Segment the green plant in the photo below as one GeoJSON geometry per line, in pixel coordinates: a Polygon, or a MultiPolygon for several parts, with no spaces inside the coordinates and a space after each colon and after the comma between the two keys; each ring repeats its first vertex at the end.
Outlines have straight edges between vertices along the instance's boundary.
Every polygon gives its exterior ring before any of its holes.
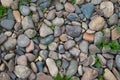
{"type": "Polygon", "coordinates": [[[105,79],[101,76],[97,78],[99,79],[97,80],[103,80],[105,79]]]}
{"type": "Polygon", "coordinates": [[[30,3],[31,0],[19,0],[19,5],[21,5],[25,3],[30,3]]]}
{"type": "Polygon", "coordinates": [[[64,76],[63,78],[59,72],[56,77],[55,76],[54,80],[71,80],[71,77],[69,76],[64,76]]]}
{"type": "Polygon", "coordinates": [[[95,57],[95,64],[92,66],[99,68],[101,67],[101,64],[98,57],[96,55],[95,57]]]}
{"type": "Polygon", "coordinates": [[[115,27],[117,32],[120,33],[120,26],[116,25],[115,27]]]}
{"type": "Polygon", "coordinates": [[[49,26],[53,31],[55,29],[55,25],[51,24],[53,25],[49,26]]]}
{"type": "Polygon", "coordinates": [[[75,4],[76,2],[76,0],[71,0],[72,4],[75,4]]]}
{"type": "Polygon", "coordinates": [[[96,44],[99,49],[102,50],[102,49],[106,44],[105,39],[102,39],[101,42],[100,42],[96,44]]]}
{"type": "Polygon", "coordinates": [[[7,8],[2,6],[1,4],[0,6],[0,18],[4,17],[5,16],[7,12],[7,8]]]}
{"type": "Polygon", "coordinates": [[[43,8],[41,9],[44,14],[47,10],[47,8],[43,8]]]}

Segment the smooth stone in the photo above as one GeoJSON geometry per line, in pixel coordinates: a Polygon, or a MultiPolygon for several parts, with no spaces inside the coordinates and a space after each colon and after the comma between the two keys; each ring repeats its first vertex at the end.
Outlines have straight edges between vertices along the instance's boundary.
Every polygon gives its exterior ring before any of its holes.
{"type": "Polygon", "coordinates": [[[91,0],[91,3],[96,4],[94,5],[99,4],[103,1],[101,0],[91,0]]]}
{"type": "Polygon", "coordinates": [[[46,18],[48,20],[53,20],[55,18],[55,14],[56,10],[52,9],[54,10],[49,11],[49,12],[46,18]]]}
{"type": "Polygon", "coordinates": [[[79,75],[82,76],[83,74],[82,66],[80,65],[79,64],[78,71],[79,75]]]}
{"type": "Polygon", "coordinates": [[[64,8],[62,4],[60,3],[56,3],[55,6],[56,10],[59,11],[63,9],[64,8]]]}
{"type": "Polygon", "coordinates": [[[118,18],[117,14],[113,14],[108,20],[108,24],[111,25],[117,24],[118,20],[118,18]]]}
{"type": "Polygon", "coordinates": [[[66,59],[62,59],[62,68],[66,69],[69,65],[69,63],[66,59]]]}
{"type": "Polygon", "coordinates": [[[30,13],[30,8],[27,6],[22,5],[21,7],[20,5],[20,9],[19,9],[22,15],[24,16],[28,16],[30,13]]]}
{"type": "Polygon", "coordinates": [[[75,13],[71,13],[67,15],[67,19],[72,20],[70,21],[78,20],[78,15],[75,13]]]}
{"type": "Polygon", "coordinates": [[[16,61],[17,61],[17,64],[20,65],[27,66],[27,57],[24,55],[20,56],[19,56],[16,61]]]}
{"type": "Polygon", "coordinates": [[[74,47],[68,51],[73,55],[73,56],[78,57],[80,53],[80,50],[74,47]]]}
{"type": "Polygon", "coordinates": [[[59,51],[59,53],[64,53],[65,51],[64,46],[63,45],[59,45],[58,49],[59,51]]]}
{"type": "Polygon", "coordinates": [[[58,69],[53,59],[47,58],[46,63],[48,67],[50,73],[53,77],[57,76],[58,72],[58,69]]]}
{"type": "Polygon", "coordinates": [[[44,49],[43,50],[47,49],[47,46],[42,44],[39,44],[40,49],[44,49]]]}
{"type": "Polygon", "coordinates": [[[46,60],[49,53],[47,50],[41,50],[39,54],[44,60],[46,60]]]}
{"type": "Polygon", "coordinates": [[[26,53],[25,56],[27,57],[28,61],[32,62],[33,61],[35,60],[35,55],[34,55],[31,53],[26,53]]]}
{"type": "Polygon", "coordinates": [[[30,75],[31,71],[28,67],[20,65],[16,65],[18,66],[15,66],[15,68],[14,72],[18,78],[22,78],[25,79],[26,78],[30,75]]]}
{"type": "Polygon", "coordinates": [[[39,72],[43,72],[43,62],[36,62],[37,67],[39,71],[39,72]]]}
{"type": "Polygon", "coordinates": [[[29,76],[29,78],[27,79],[31,80],[35,80],[36,78],[36,76],[34,72],[32,72],[29,76]]]}
{"type": "Polygon", "coordinates": [[[1,33],[0,36],[0,45],[4,43],[7,39],[7,36],[5,34],[1,33]]]}
{"type": "Polygon", "coordinates": [[[33,62],[31,62],[30,67],[31,65],[31,69],[34,70],[32,71],[36,73],[38,70],[38,69],[35,63],[33,62]]]}
{"type": "Polygon", "coordinates": [[[5,55],[4,59],[7,60],[9,60],[15,56],[15,54],[14,53],[10,53],[10,54],[5,55]]]}
{"type": "Polygon", "coordinates": [[[30,52],[34,50],[34,42],[31,40],[29,44],[26,48],[26,52],[30,52]]]}
{"type": "Polygon", "coordinates": [[[81,41],[83,37],[83,35],[81,35],[75,38],[76,43],[77,42],[81,41]]]}
{"type": "Polygon", "coordinates": [[[8,63],[8,67],[9,71],[12,71],[10,72],[14,71],[14,66],[15,64],[12,58],[8,63]]]}
{"type": "Polygon", "coordinates": [[[58,44],[55,42],[53,42],[48,45],[49,50],[54,51],[57,49],[58,44]]]}
{"type": "Polygon", "coordinates": [[[48,25],[43,24],[42,25],[39,31],[41,37],[45,37],[51,34],[53,34],[53,33],[52,29],[47,26],[48,25]]]}
{"type": "Polygon", "coordinates": [[[75,75],[75,74],[77,71],[78,66],[78,62],[74,60],[71,60],[70,65],[67,70],[66,74],[67,76],[71,76],[75,75]]]}
{"type": "Polygon", "coordinates": [[[114,6],[112,2],[110,1],[104,1],[100,4],[100,8],[104,14],[105,17],[109,17],[112,16],[112,15],[114,11],[114,6]]]}
{"type": "Polygon", "coordinates": [[[95,70],[91,69],[87,69],[83,75],[81,79],[82,80],[93,80],[98,76],[98,72],[95,70]]]}
{"type": "Polygon", "coordinates": [[[21,18],[20,12],[16,10],[14,10],[13,13],[13,15],[15,19],[17,22],[21,22],[22,19],[21,18]]]}
{"type": "Polygon", "coordinates": [[[69,40],[65,42],[64,46],[66,50],[67,50],[73,47],[74,45],[75,47],[75,41],[71,40],[69,40]]]}
{"type": "Polygon", "coordinates": [[[13,0],[1,0],[2,6],[6,7],[10,7],[13,2],[13,0]]]}
{"type": "Polygon", "coordinates": [[[75,76],[71,77],[71,80],[80,80],[79,77],[75,76]]]}
{"type": "Polygon", "coordinates": [[[94,10],[94,5],[92,3],[89,3],[82,5],[81,10],[85,16],[85,17],[89,19],[91,16],[94,10]]]}
{"type": "Polygon", "coordinates": [[[103,76],[105,80],[118,80],[116,78],[110,70],[106,68],[104,71],[104,75],[103,76]],[[108,76],[109,76],[109,77],[108,78],[108,76]]]}
{"type": "Polygon", "coordinates": [[[80,14],[81,12],[81,10],[77,4],[75,7],[75,13],[80,14]]]}
{"type": "Polygon", "coordinates": [[[39,23],[39,14],[37,13],[33,13],[32,18],[33,22],[37,23],[38,21],[39,23]]]}
{"type": "Polygon", "coordinates": [[[48,35],[50,36],[45,37],[41,39],[40,38],[40,43],[43,44],[47,44],[51,43],[54,39],[54,36],[52,35],[48,35]]]}
{"type": "Polygon", "coordinates": [[[82,52],[87,54],[88,52],[88,47],[89,43],[86,41],[84,40],[80,42],[79,47],[82,52]]]}
{"type": "Polygon", "coordinates": [[[89,28],[94,31],[98,31],[102,29],[104,27],[105,23],[104,18],[100,16],[95,16],[90,22],[89,24],[89,28]]]}
{"type": "Polygon", "coordinates": [[[20,47],[27,47],[29,45],[30,41],[28,37],[26,35],[22,34],[18,36],[17,42],[20,47]]]}
{"type": "Polygon", "coordinates": [[[13,10],[17,10],[18,8],[18,1],[16,0],[11,3],[11,7],[13,10]]]}
{"type": "Polygon", "coordinates": [[[56,60],[58,59],[58,53],[53,51],[50,51],[49,54],[49,58],[56,60]]]}
{"type": "Polygon", "coordinates": [[[46,19],[44,19],[44,23],[49,26],[52,26],[52,23],[46,19]]]}
{"type": "Polygon", "coordinates": [[[3,28],[10,30],[12,29],[15,23],[15,21],[11,20],[10,20],[4,19],[6,20],[2,20],[0,23],[3,28]]]}
{"type": "Polygon", "coordinates": [[[51,76],[47,75],[44,73],[38,73],[37,75],[37,79],[35,80],[53,80],[51,76]]]}
{"type": "Polygon", "coordinates": [[[112,40],[118,40],[116,39],[120,38],[120,33],[118,33],[116,28],[114,29],[112,29],[112,34],[111,32],[112,40]]]}
{"type": "Polygon", "coordinates": [[[55,26],[54,32],[54,36],[57,37],[61,35],[62,33],[61,27],[57,26],[55,26]]]}
{"type": "Polygon", "coordinates": [[[27,16],[23,18],[22,23],[22,28],[25,30],[32,28],[34,28],[34,25],[32,19],[28,16],[27,16]]]}
{"type": "Polygon", "coordinates": [[[100,53],[100,49],[98,48],[96,48],[98,47],[93,44],[92,44],[90,45],[89,46],[89,52],[92,54],[100,53]]]}
{"type": "Polygon", "coordinates": [[[67,25],[66,28],[66,34],[72,37],[77,37],[81,34],[82,30],[83,29],[79,26],[75,26],[67,25]]]}
{"type": "Polygon", "coordinates": [[[120,55],[117,55],[115,58],[115,62],[118,70],[120,71],[120,55]]]}
{"type": "Polygon", "coordinates": [[[64,23],[64,19],[63,18],[59,18],[57,17],[52,21],[53,25],[58,26],[62,26],[64,23]]]}
{"type": "Polygon", "coordinates": [[[50,1],[45,1],[47,2],[44,2],[41,4],[40,5],[41,8],[48,8],[50,5],[51,4],[50,1]]]}
{"type": "Polygon", "coordinates": [[[84,22],[82,22],[82,29],[83,27],[86,31],[88,29],[88,25],[84,22]]]}
{"type": "Polygon", "coordinates": [[[37,32],[35,30],[31,29],[27,29],[24,33],[28,38],[32,38],[36,36],[37,32]]]}
{"type": "Polygon", "coordinates": [[[113,68],[113,60],[111,59],[107,61],[107,66],[111,71],[113,68]]]}
{"type": "Polygon", "coordinates": [[[6,14],[7,14],[6,18],[9,20],[14,20],[14,17],[12,9],[8,9],[6,14]]]}
{"type": "Polygon", "coordinates": [[[0,75],[0,79],[3,80],[11,80],[9,75],[7,73],[3,72],[1,72],[0,75]]]}
{"type": "Polygon", "coordinates": [[[70,3],[66,2],[64,6],[66,11],[69,12],[74,12],[75,11],[75,7],[70,3]]]}
{"type": "Polygon", "coordinates": [[[97,44],[101,42],[103,38],[103,33],[100,31],[95,33],[94,44],[97,44]]]}
{"type": "Polygon", "coordinates": [[[10,38],[3,44],[6,50],[9,50],[14,49],[17,43],[16,39],[10,38]]]}

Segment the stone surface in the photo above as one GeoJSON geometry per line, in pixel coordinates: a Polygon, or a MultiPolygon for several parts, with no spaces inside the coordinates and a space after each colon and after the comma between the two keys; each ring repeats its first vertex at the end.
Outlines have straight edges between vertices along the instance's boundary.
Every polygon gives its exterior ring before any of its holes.
{"type": "Polygon", "coordinates": [[[64,6],[66,11],[69,12],[74,12],[75,11],[75,7],[70,3],[67,2],[64,6]]]}
{"type": "Polygon", "coordinates": [[[72,55],[76,57],[79,56],[80,52],[80,50],[74,47],[68,51],[72,54],[72,55]]]}
{"type": "Polygon", "coordinates": [[[17,22],[21,22],[21,16],[19,11],[15,10],[14,12],[13,10],[13,15],[15,19],[17,22]]]}
{"type": "Polygon", "coordinates": [[[74,45],[75,47],[75,42],[73,40],[69,40],[65,42],[64,46],[66,50],[67,50],[73,47],[74,45]]]}
{"type": "Polygon", "coordinates": [[[47,58],[46,63],[48,67],[50,73],[53,77],[57,76],[58,70],[58,69],[53,59],[47,58]]]}
{"type": "Polygon", "coordinates": [[[84,33],[83,35],[83,39],[91,42],[94,41],[94,34],[92,34],[84,33]]]}
{"type": "Polygon", "coordinates": [[[71,13],[67,15],[67,19],[72,20],[70,21],[79,20],[79,18],[77,14],[75,13],[71,13]]]}
{"type": "Polygon", "coordinates": [[[102,0],[91,0],[91,3],[96,4],[100,4],[102,0]]]}
{"type": "Polygon", "coordinates": [[[30,52],[34,50],[34,42],[31,40],[29,44],[26,48],[26,52],[30,52]]]}
{"type": "Polygon", "coordinates": [[[27,66],[27,57],[24,55],[20,56],[19,56],[16,61],[17,61],[17,64],[20,65],[27,66]]]}
{"type": "Polygon", "coordinates": [[[22,78],[25,79],[26,78],[30,75],[31,71],[28,67],[20,65],[16,65],[18,66],[15,66],[15,68],[14,72],[18,78],[22,78]]]}
{"type": "Polygon", "coordinates": [[[21,7],[20,5],[20,9],[19,9],[22,15],[24,16],[28,16],[30,13],[30,8],[27,6],[22,5],[21,7]]]}
{"type": "Polygon", "coordinates": [[[111,33],[112,39],[112,40],[116,40],[116,39],[120,38],[120,33],[118,33],[116,28],[112,30],[112,35],[111,33]]]}
{"type": "Polygon", "coordinates": [[[35,55],[34,55],[31,53],[26,53],[25,56],[27,57],[28,61],[32,62],[33,61],[35,60],[35,55]]]}
{"type": "Polygon", "coordinates": [[[52,77],[47,75],[43,73],[38,73],[37,75],[37,79],[35,80],[53,80],[52,77]]]}
{"type": "Polygon", "coordinates": [[[3,19],[0,23],[1,26],[6,29],[11,30],[13,27],[15,23],[15,21],[6,19],[4,21],[3,19]]]}
{"type": "Polygon", "coordinates": [[[66,28],[66,34],[72,37],[78,37],[82,31],[81,27],[79,26],[73,26],[67,25],[66,28]]]}
{"type": "Polygon", "coordinates": [[[47,20],[53,20],[55,18],[55,14],[56,10],[52,10],[48,13],[47,18],[47,20]]]}
{"type": "Polygon", "coordinates": [[[39,31],[41,37],[45,37],[51,34],[53,34],[53,32],[47,25],[43,24],[42,25],[39,31]]]}
{"type": "Polygon", "coordinates": [[[101,42],[103,38],[103,33],[100,31],[101,32],[97,32],[95,33],[94,44],[97,44],[101,42]]]}
{"type": "Polygon", "coordinates": [[[57,37],[61,35],[62,34],[61,27],[57,26],[55,26],[54,32],[54,36],[57,37]]]}
{"type": "Polygon", "coordinates": [[[28,37],[26,35],[22,34],[18,36],[17,42],[20,47],[27,47],[29,45],[30,41],[28,37]]]}
{"type": "Polygon", "coordinates": [[[49,54],[49,58],[57,60],[58,58],[58,53],[53,51],[50,51],[49,54]]]}
{"type": "Polygon", "coordinates": [[[104,18],[100,16],[96,16],[94,19],[93,18],[89,24],[89,28],[94,31],[98,31],[102,29],[105,24],[104,18]]]}
{"type": "Polygon", "coordinates": [[[10,78],[8,74],[4,72],[1,72],[0,75],[0,79],[3,80],[10,80],[10,78]]]}
{"type": "Polygon", "coordinates": [[[92,3],[88,3],[83,5],[82,4],[81,11],[82,11],[86,18],[90,18],[94,10],[94,5],[92,3]]]}
{"type": "Polygon", "coordinates": [[[104,71],[105,72],[103,76],[105,80],[117,80],[113,74],[110,70],[106,68],[104,71]]]}
{"type": "Polygon", "coordinates": [[[109,17],[108,24],[111,25],[117,24],[118,20],[118,18],[117,14],[113,14],[110,18],[109,17]]]}
{"type": "Polygon", "coordinates": [[[67,35],[66,34],[62,34],[60,37],[60,40],[64,42],[65,41],[67,41],[67,35]]]}
{"type": "Polygon", "coordinates": [[[1,0],[2,5],[5,7],[10,7],[10,6],[13,2],[13,0],[1,0]]]}
{"type": "Polygon", "coordinates": [[[100,8],[104,14],[105,17],[109,17],[112,16],[112,15],[114,11],[114,6],[112,2],[110,1],[104,1],[100,4],[100,8]]]}
{"type": "Polygon", "coordinates": [[[7,40],[7,36],[6,35],[2,33],[1,35],[0,33],[0,45],[7,40]]]}
{"type": "Polygon", "coordinates": [[[27,29],[24,33],[28,38],[32,38],[36,36],[37,32],[35,30],[31,29],[27,29]]]}
{"type": "Polygon", "coordinates": [[[57,48],[58,44],[54,42],[53,42],[51,43],[50,43],[48,47],[50,49],[48,50],[55,51],[57,48]]]}
{"type": "Polygon", "coordinates": [[[120,71],[120,55],[117,55],[115,59],[116,65],[119,71],[120,71]]]}
{"type": "Polygon", "coordinates": [[[58,26],[62,26],[64,23],[64,19],[63,18],[59,18],[57,17],[52,21],[53,25],[58,26]]]}

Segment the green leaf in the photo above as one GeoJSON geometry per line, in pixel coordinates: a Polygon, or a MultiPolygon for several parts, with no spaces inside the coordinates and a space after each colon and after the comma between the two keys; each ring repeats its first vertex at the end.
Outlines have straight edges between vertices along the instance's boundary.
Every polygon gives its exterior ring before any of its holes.
{"type": "Polygon", "coordinates": [[[1,4],[0,6],[0,18],[4,17],[5,16],[7,12],[7,8],[2,6],[1,4]]]}
{"type": "Polygon", "coordinates": [[[103,76],[100,76],[99,78],[98,76],[98,80],[104,80],[103,76]]]}
{"type": "Polygon", "coordinates": [[[62,80],[62,77],[60,73],[58,73],[56,77],[55,76],[54,80],[62,80]]]}
{"type": "Polygon", "coordinates": [[[95,57],[95,64],[92,66],[99,68],[101,67],[101,64],[98,57],[96,55],[95,57]]]}
{"type": "Polygon", "coordinates": [[[76,3],[76,0],[71,0],[71,3],[74,4],[76,3]]]}

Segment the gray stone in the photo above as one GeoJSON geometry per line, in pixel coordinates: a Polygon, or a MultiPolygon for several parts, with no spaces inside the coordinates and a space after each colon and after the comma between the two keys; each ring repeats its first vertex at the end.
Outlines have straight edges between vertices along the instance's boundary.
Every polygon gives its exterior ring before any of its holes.
{"type": "Polygon", "coordinates": [[[100,4],[102,0],[91,0],[91,3],[96,4],[100,4]]]}
{"type": "Polygon", "coordinates": [[[27,16],[23,18],[22,23],[22,28],[25,30],[30,28],[34,28],[34,25],[32,19],[28,16],[27,16]]]}
{"type": "Polygon", "coordinates": [[[30,41],[28,37],[26,35],[22,34],[18,36],[17,42],[20,47],[27,47],[29,45],[30,41]]]}
{"type": "Polygon", "coordinates": [[[59,45],[58,49],[59,51],[59,53],[64,53],[65,51],[64,46],[63,45],[59,45]]]}
{"type": "Polygon", "coordinates": [[[32,18],[34,22],[38,22],[40,18],[39,19],[39,14],[38,13],[34,13],[32,16],[32,18]]]}
{"type": "Polygon", "coordinates": [[[27,29],[24,33],[28,38],[32,38],[36,36],[37,32],[35,30],[31,29],[27,29]]]}
{"type": "Polygon", "coordinates": [[[79,18],[77,14],[75,13],[71,13],[67,15],[67,19],[72,20],[70,21],[79,20],[79,18]]]}
{"type": "Polygon", "coordinates": [[[4,72],[1,72],[0,75],[0,79],[3,80],[10,80],[10,78],[8,74],[4,72]]]}
{"type": "Polygon", "coordinates": [[[62,10],[64,8],[62,4],[60,3],[56,3],[55,7],[57,11],[62,10]]]}
{"type": "Polygon", "coordinates": [[[62,68],[66,69],[69,65],[69,62],[67,60],[63,59],[62,60],[62,68]]]}
{"type": "Polygon", "coordinates": [[[66,75],[71,76],[75,75],[75,74],[77,71],[78,66],[78,62],[74,60],[73,59],[70,63],[70,67],[69,65],[67,72],[66,71],[66,75]]]}
{"type": "Polygon", "coordinates": [[[49,54],[49,58],[51,58],[57,60],[58,58],[58,53],[53,51],[50,51],[49,54]]]}
{"type": "Polygon", "coordinates": [[[63,18],[59,18],[57,17],[52,21],[53,25],[58,26],[62,26],[64,23],[64,19],[63,18]]]}
{"type": "Polygon", "coordinates": [[[17,43],[16,39],[10,38],[3,44],[6,50],[9,50],[14,49],[17,43]]]}
{"type": "Polygon", "coordinates": [[[53,10],[49,11],[49,12],[46,18],[48,19],[46,20],[53,20],[55,18],[55,14],[56,10],[53,10]]]}
{"type": "Polygon", "coordinates": [[[98,47],[93,44],[92,43],[89,47],[89,51],[91,54],[95,54],[100,52],[101,51],[97,48],[98,47]]]}
{"type": "Polygon", "coordinates": [[[57,45],[59,45],[55,42],[53,42],[48,45],[49,50],[54,51],[57,49],[57,45]]]}
{"type": "Polygon", "coordinates": [[[94,43],[97,44],[101,42],[103,38],[103,34],[100,30],[100,32],[96,32],[95,34],[94,43]]]}
{"type": "Polygon", "coordinates": [[[20,65],[16,65],[18,66],[15,66],[15,68],[14,72],[18,78],[22,78],[25,79],[26,78],[30,75],[31,71],[28,67],[20,65]]]}
{"type": "Polygon", "coordinates": [[[5,55],[4,59],[7,60],[8,60],[14,57],[16,55],[14,53],[10,53],[10,54],[5,55]]]}
{"type": "Polygon", "coordinates": [[[39,54],[44,60],[46,60],[49,53],[47,50],[41,50],[39,54]]]}
{"type": "Polygon", "coordinates": [[[111,25],[117,24],[118,20],[118,18],[117,14],[113,14],[108,20],[108,24],[111,25]]]}
{"type": "Polygon", "coordinates": [[[67,50],[73,47],[74,45],[75,47],[75,41],[71,40],[69,40],[65,42],[64,46],[66,50],[67,50]]]}
{"type": "Polygon", "coordinates": [[[20,65],[27,66],[27,57],[24,55],[19,56],[16,60],[17,64],[20,65]]]}
{"type": "Polygon", "coordinates": [[[54,36],[57,37],[61,35],[62,33],[61,28],[59,26],[55,26],[54,32],[54,36]]]}
{"type": "Polygon", "coordinates": [[[48,8],[50,5],[50,1],[46,1],[41,4],[40,5],[41,8],[48,8]]]}
{"type": "Polygon", "coordinates": [[[66,27],[66,31],[67,35],[71,36],[72,37],[77,37],[81,34],[82,30],[83,29],[79,26],[75,26],[67,25],[66,27]]]}
{"type": "Polygon", "coordinates": [[[115,62],[118,70],[120,71],[120,55],[117,55],[115,59],[115,62]]]}
{"type": "Polygon", "coordinates": [[[15,21],[11,20],[10,20],[4,19],[6,20],[2,20],[0,23],[3,28],[10,30],[12,29],[15,23],[15,21]]]}
{"type": "Polygon", "coordinates": [[[20,11],[23,16],[28,16],[30,13],[30,8],[27,6],[22,5],[21,7],[20,5],[20,11]]]}
{"type": "Polygon", "coordinates": [[[0,45],[7,40],[7,36],[6,35],[2,33],[1,35],[0,33],[0,45]]]}
{"type": "Polygon", "coordinates": [[[86,41],[84,40],[80,42],[79,47],[82,52],[87,54],[88,52],[88,47],[89,43],[86,41]]]}
{"type": "Polygon", "coordinates": [[[78,57],[80,53],[80,50],[74,47],[68,51],[73,55],[73,56],[78,57]]]}

